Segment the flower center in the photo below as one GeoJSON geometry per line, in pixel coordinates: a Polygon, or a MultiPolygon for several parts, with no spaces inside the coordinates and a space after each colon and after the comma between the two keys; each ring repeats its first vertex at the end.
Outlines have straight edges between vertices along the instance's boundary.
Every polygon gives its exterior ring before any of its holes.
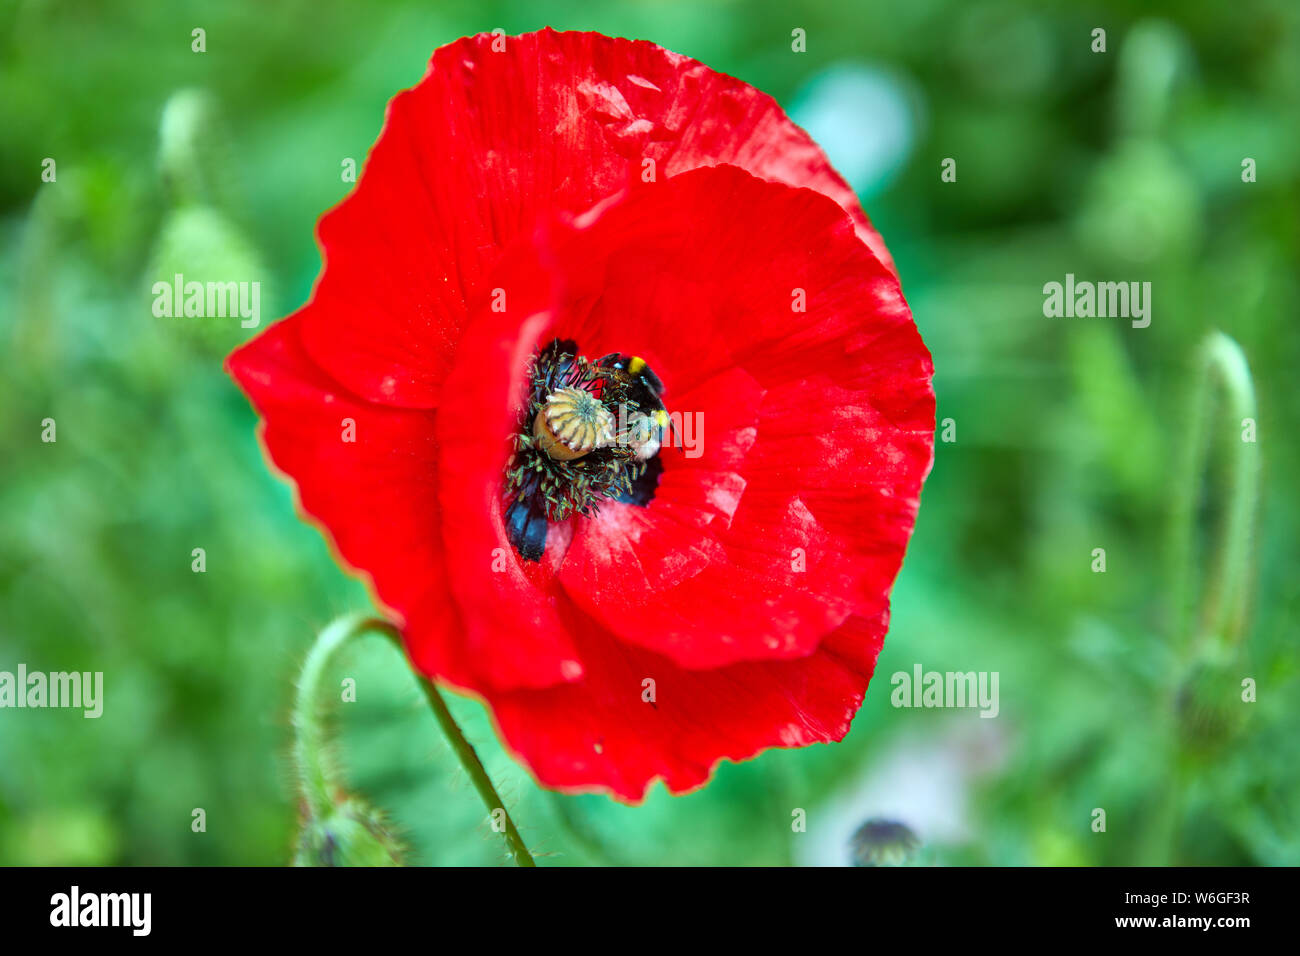
{"type": "Polygon", "coordinates": [[[592,362],[580,355],[574,341],[556,339],[539,351],[532,364],[515,439],[515,450],[506,468],[504,488],[505,524],[512,544],[523,559],[539,561],[544,550],[548,525],[578,515],[595,516],[601,503],[608,499],[645,506],[653,496],[662,467],[658,454],[668,419],[659,396],[662,385],[643,360],[614,352],[592,362]]]}
{"type": "Polygon", "coordinates": [[[582,457],[599,448],[608,447],[614,443],[614,417],[604,404],[590,392],[578,387],[565,387],[549,394],[533,419],[533,431],[538,447],[554,460],[565,461],[582,457]]]}

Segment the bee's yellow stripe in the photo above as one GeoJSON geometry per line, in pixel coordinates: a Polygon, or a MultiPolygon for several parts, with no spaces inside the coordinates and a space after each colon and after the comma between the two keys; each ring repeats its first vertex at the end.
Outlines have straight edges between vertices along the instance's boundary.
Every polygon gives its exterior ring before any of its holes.
{"type": "Polygon", "coordinates": [[[647,367],[647,363],[642,357],[632,356],[627,363],[627,370],[629,374],[634,375],[640,374],[647,367]]]}

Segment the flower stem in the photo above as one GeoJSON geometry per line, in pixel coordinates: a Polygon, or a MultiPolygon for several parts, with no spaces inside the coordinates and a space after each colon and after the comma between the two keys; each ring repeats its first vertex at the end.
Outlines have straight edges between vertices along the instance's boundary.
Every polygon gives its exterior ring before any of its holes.
{"type": "Polygon", "coordinates": [[[1238,343],[1216,330],[1199,347],[1190,400],[1190,423],[1181,466],[1174,485],[1169,557],[1172,581],[1171,621],[1176,667],[1167,690],[1167,706],[1158,719],[1172,741],[1171,763],[1154,825],[1148,829],[1146,859],[1158,865],[1170,864],[1184,815],[1185,795],[1192,778],[1194,753],[1182,722],[1200,706],[1196,677],[1204,667],[1220,667],[1233,657],[1244,633],[1252,559],[1252,542],[1258,498],[1259,453],[1254,434],[1246,437],[1247,419],[1253,432],[1257,400],[1248,364],[1238,343]],[[1224,457],[1227,476],[1225,501],[1208,540],[1210,555],[1204,574],[1197,575],[1197,499],[1216,452],[1224,457]],[[1195,602],[1191,597],[1194,585],[1200,584],[1201,599],[1195,602]],[[1220,410],[1220,404],[1227,405],[1228,419],[1220,410]]]}
{"type": "Polygon", "coordinates": [[[1257,443],[1243,440],[1239,432],[1245,419],[1256,417],[1256,400],[1252,377],[1244,355],[1236,342],[1221,333],[1215,333],[1204,346],[1205,360],[1225,394],[1233,421],[1234,440],[1228,444],[1233,449],[1228,504],[1222,525],[1215,563],[1211,570],[1211,585],[1207,593],[1202,624],[1213,635],[1232,645],[1241,639],[1245,624],[1251,561],[1251,546],[1258,495],[1259,454],[1257,443]]]}
{"type": "Polygon", "coordinates": [[[294,757],[300,780],[302,793],[312,819],[324,819],[333,807],[335,794],[343,790],[341,773],[329,747],[318,704],[321,683],[329,663],[339,648],[351,637],[367,629],[364,615],[349,615],[333,622],[322,631],[308,653],[299,677],[291,720],[295,736],[294,757]]]}
{"type": "Polygon", "coordinates": [[[1198,353],[1198,367],[1191,407],[1191,428],[1174,505],[1174,531],[1172,557],[1177,568],[1174,591],[1175,624],[1183,649],[1194,652],[1207,637],[1222,649],[1235,645],[1241,638],[1245,623],[1251,559],[1251,542],[1258,499],[1259,445],[1240,434],[1246,420],[1256,418],[1256,398],[1249,367],[1238,343],[1219,331],[1207,336],[1198,353]],[[1213,555],[1208,566],[1198,614],[1191,622],[1187,618],[1191,603],[1188,594],[1193,578],[1195,507],[1198,489],[1213,448],[1229,449],[1227,499],[1212,540],[1213,555]],[[1233,440],[1219,440],[1216,396],[1221,390],[1231,415],[1233,440]]]}
{"type": "MultiPolygon", "coordinates": [[[[417,674],[417,678],[441,729],[490,814],[494,816],[499,812],[504,825],[505,839],[517,865],[524,867],[536,867],[535,862],[475,750],[464,735],[434,683],[417,674]]],[[[369,628],[385,634],[404,652],[399,631],[389,621],[373,618],[366,622],[369,628]]]]}
{"type": "MultiPolygon", "coordinates": [[[[321,632],[302,669],[292,719],[295,735],[295,760],[299,771],[304,796],[312,813],[320,817],[332,807],[334,794],[342,790],[339,770],[326,746],[326,736],[319,720],[316,704],[318,687],[333,655],[349,638],[371,631],[385,634],[403,651],[400,632],[387,620],[354,613],[338,619],[321,632]]],[[[532,867],[536,864],[474,749],[465,737],[435,685],[417,674],[423,691],[445,736],[490,814],[495,817],[498,811],[503,821],[505,840],[518,866],[532,867]]]]}
{"type": "Polygon", "coordinates": [[[536,864],[473,747],[464,736],[435,685],[424,677],[418,677],[422,688],[444,733],[490,814],[495,814],[499,811],[503,817],[505,839],[518,866],[533,868],[536,864]]]}

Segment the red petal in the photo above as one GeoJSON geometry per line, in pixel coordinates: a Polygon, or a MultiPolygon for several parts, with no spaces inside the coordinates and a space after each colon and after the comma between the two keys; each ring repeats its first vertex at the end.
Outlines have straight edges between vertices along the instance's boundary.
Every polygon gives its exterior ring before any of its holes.
{"type": "Polygon", "coordinates": [[[426,673],[439,673],[462,685],[474,680],[456,636],[461,629],[447,587],[444,555],[440,538],[441,519],[435,487],[437,467],[434,413],[381,407],[361,401],[324,375],[307,357],[298,339],[301,312],[271,326],[229,356],[226,366],[263,418],[262,439],[269,459],[297,488],[301,509],[325,535],[341,560],[363,575],[403,630],[414,664],[426,673]],[[344,441],[349,430],[356,441],[344,441]]]}
{"type": "Polygon", "coordinates": [[[744,760],[769,747],[794,747],[843,739],[870,680],[886,629],[887,614],[872,619],[853,618],[829,636],[815,654],[794,661],[750,663],[707,671],[682,670],[662,656],[610,642],[604,634],[579,629],[579,646],[588,670],[584,680],[559,687],[489,696],[488,700],[506,744],[545,786],[575,791],[605,790],[628,802],[639,802],[654,779],[662,778],[671,792],[680,793],[703,785],[720,759],[744,760]],[[655,704],[643,700],[646,679],[654,680],[655,704]]]}
{"type": "Polygon", "coordinates": [[[391,101],[385,125],[353,194],[320,221],[319,236],[327,265],[315,294],[320,307],[304,316],[302,335],[307,351],[333,377],[367,400],[411,407],[433,407],[452,363],[471,299],[486,293],[484,280],[508,242],[554,212],[579,213],[626,187],[641,185],[646,160],[654,161],[657,180],[701,166],[730,162],[766,179],[817,189],[848,210],[858,234],[885,264],[890,256],[848,188],[813,141],[787,118],[773,99],[745,84],[657,46],[589,33],[555,33],[550,29],[513,38],[479,34],[436,50],[424,80],[391,101]]]}

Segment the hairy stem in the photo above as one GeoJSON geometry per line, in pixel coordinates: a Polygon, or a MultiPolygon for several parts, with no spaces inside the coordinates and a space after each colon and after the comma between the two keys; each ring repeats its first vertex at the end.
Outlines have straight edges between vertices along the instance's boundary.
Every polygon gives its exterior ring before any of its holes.
{"type": "MultiPolygon", "coordinates": [[[[319,818],[333,807],[335,794],[343,790],[340,772],[329,748],[317,705],[320,686],[328,665],[338,649],[352,637],[372,630],[387,636],[402,650],[401,636],[396,627],[386,620],[354,613],[336,620],[321,633],[308,655],[300,676],[292,719],[295,735],[295,759],[309,810],[319,818]]],[[[475,750],[465,737],[435,685],[417,674],[420,684],[441,729],[491,815],[503,822],[506,842],[517,865],[529,867],[536,865],[475,750]]]]}
{"type": "Polygon", "coordinates": [[[299,677],[291,720],[294,732],[294,757],[304,798],[312,818],[321,819],[327,816],[334,804],[335,794],[343,790],[341,773],[328,742],[318,702],[321,695],[320,686],[329,664],[337,651],[348,639],[366,629],[366,618],[361,615],[349,615],[333,622],[322,631],[312,646],[304,663],[299,677]]]}
{"type": "MultiPolygon", "coordinates": [[[[443,733],[494,821],[498,813],[503,824],[506,843],[517,865],[524,867],[537,866],[533,858],[473,746],[468,742],[437,688],[431,681],[417,674],[417,678],[443,733]]],[[[400,634],[392,624],[380,619],[371,619],[368,623],[370,628],[385,634],[402,650],[400,634]]]]}
{"type": "Polygon", "coordinates": [[[1243,633],[1248,602],[1252,536],[1258,499],[1259,452],[1257,442],[1243,440],[1244,420],[1256,418],[1255,392],[1248,364],[1237,342],[1216,331],[1206,338],[1198,353],[1197,370],[1191,408],[1191,426],[1174,503],[1171,559],[1175,562],[1174,620],[1182,648],[1194,651],[1208,638],[1225,648],[1237,644],[1243,633]],[[1196,576],[1194,570],[1195,513],[1197,493],[1214,450],[1223,449],[1228,459],[1227,492],[1222,515],[1210,541],[1211,553],[1195,618],[1188,620],[1193,603],[1188,595],[1196,576]],[[1218,414],[1220,393],[1229,416],[1224,430],[1225,416],[1218,414]]]}

